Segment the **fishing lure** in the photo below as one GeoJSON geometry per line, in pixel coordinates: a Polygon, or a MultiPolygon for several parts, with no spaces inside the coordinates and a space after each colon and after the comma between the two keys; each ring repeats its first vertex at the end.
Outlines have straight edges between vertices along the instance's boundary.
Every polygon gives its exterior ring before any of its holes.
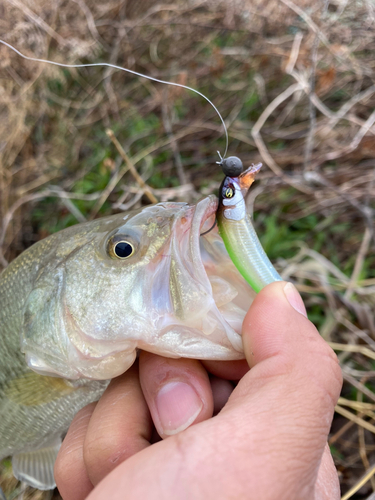
{"type": "Polygon", "coordinates": [[[220,187],[219,194],[219,203],[216,218],[220,234],[231,259],[241,274],[254,290],[258,292],[269,283],[282,280],[270,261],[263,248],[254,229],[250,216],[247,212],[244,196],[254,181],[255,176],[262,166],[261,162],[251,166],[244,171],[242,161],[234,156],[223,159],[219,154],[221,161],[216,163],[222,166],[225,177],[220,187]]]}

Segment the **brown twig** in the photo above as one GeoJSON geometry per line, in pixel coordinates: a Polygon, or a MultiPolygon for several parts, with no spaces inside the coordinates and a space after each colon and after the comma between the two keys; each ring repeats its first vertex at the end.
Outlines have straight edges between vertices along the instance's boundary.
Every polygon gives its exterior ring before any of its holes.
{"type": "Polygon", "coordinates": [[[158,201],[151,191],[149,187],[138,173],[133,163],[124,150],[111,129],[106,129],[106,133],[113,143],[127,166],[127,170],[129,170],[135,179],[143,190],[145,194],[152,203],[157,203],[158,201]]]}
{"type": "MultiPolygon", "coordinates": [[[[361,459],[366,470],[370,469],[371,465],[369,461],[366,449],[366,443],[365,430],[362,426],[358,426],[358,436],[359,448],[361,459]]],[[[363,399],[363,395],[360,391],[357,394],[357,401],[362,403],[363,399]]],[[[374,476],[371,476],[371,486],[374,493],[375,491],[375,480],[374,476]]],[[[365,383],[368,379],[368,377],[364,377],[361,379],[361,383],[365,383]]],[[[357,416],[359,416],[359,412],[357,412],[357,416]]]]}
{"type": "Polygon", "coordinates": [[[286,175],[273,158],[269,152],[261,136],[260,131],[267,119],[277,108],[281,104],[293,94],[300,89],[300,84],[293,84],[275,98],[265,109],[253,127],[251,133],[257,146],[262,158],[275,174],[282,178],[287,183],[304,193],[310,193],[311,191],[300,183],[291,177],[286,175]]]}

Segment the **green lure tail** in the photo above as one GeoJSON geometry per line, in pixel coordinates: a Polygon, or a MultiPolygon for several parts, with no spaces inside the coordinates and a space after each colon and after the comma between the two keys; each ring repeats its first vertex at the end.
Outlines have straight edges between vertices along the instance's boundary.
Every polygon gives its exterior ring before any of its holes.
{"type": "Polygon", "coordinates": [[[265,252],[259,240],[246,209],[244,197],[254,180],[256,174],[260,169],[262,164],[253,165],[242,173],[238,173],[238,169],[233,168],[236,159],[242,166],[242,162],[237,158],[231,157],[220,162],[226,175],[221,185],[219,195],[219,204],[217,212],[217,221],[220,234],[230,257],[241,274],[253,289],[258,292],[268,284],[282,279],[273,266],[265,252]],[[232,169],[228,168],[228,159],[232,162],[232,169]]]}

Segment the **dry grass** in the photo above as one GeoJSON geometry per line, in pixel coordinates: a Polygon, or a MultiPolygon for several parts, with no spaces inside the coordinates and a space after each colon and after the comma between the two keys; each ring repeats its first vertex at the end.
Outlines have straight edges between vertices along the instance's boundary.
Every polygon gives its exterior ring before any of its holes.
{"type": "MultiPolygon", "coordinates": [[[[316,321],[324,338],[334,347],[340,358],[345,381],[330,439],[345,499],[366,499],[375,491],[375,321],[375,263],[373,237],[375,181],[375,9],[371,1],[349,2],[342,0],[320,2],[283,0],[193,1],[114,1],[75,0],[54,2],[10,0],[0,5],[0,37],[28,55],[68,63],[107,61],[155,76],[196,87],[212,99],[227,122],[230,138],[230,154],[239,154],[245,163],[261,161],[267,165],[248,200],[250,210],[256,198],[257,223],[267,248],[285,278],[294,280],[303,295],[311,318],[316,321]]],[[[148,203],[142,184],[135,181],[127,169],[132,164],[158,200],[194,200],[216,189],[221,176],[215,165],[217,148],[223,151],[220,123],[212,109],[194,95],[102,68],[69,71],[23,60],[4,46],[0,46],[0,265],[4,266],[30,244],[64,225],[148,203]],[[130,163],[124,161],[105,131],[111,129],[123,148],[130,163]]],[[[4,464],[1,482],[5,491],[19,493],[9,475],[9,467],[4,464]]]]}

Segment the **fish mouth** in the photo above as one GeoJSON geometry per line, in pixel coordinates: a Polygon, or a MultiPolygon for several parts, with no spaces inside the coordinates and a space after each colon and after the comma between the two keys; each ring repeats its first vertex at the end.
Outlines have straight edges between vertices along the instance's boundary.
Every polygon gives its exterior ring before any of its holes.
{"type": "Polygon", "coordinates": [[[202,260],[201,251],[201,234],[210,228],[214,222],[213,218],[216,217],[216,213],[218,206],[218,199],[213,195],[211,195],[198,202],[192,219],[190,233],[190,242],[189,247],[192,264],[194,268],[194,275],[197,276],[200,283],[208,291],[212,293],[211,285],[202,260]]]}
{"type": "Polygon", "coordinates": [[[215,221],[216,212],[218,207],[218,200],[215,196],[211,195],[198,202],[192,215],[189,236],[189,246],[188,257],[185,253],[185,265],[191,276],[202,291],[202,309],[201,323],[198,329],[202,331],[204,335],[212,338],[217,337],[219,330],[223,333],[232,349],[238,353],[243,353],[241,333],[243,319],[252,301],[253,295],[250,288],[235,267],[226,250],[217,228],[212,228],[215,221]],[[204,302],[204,295],[208,302],[204,302]]]}

